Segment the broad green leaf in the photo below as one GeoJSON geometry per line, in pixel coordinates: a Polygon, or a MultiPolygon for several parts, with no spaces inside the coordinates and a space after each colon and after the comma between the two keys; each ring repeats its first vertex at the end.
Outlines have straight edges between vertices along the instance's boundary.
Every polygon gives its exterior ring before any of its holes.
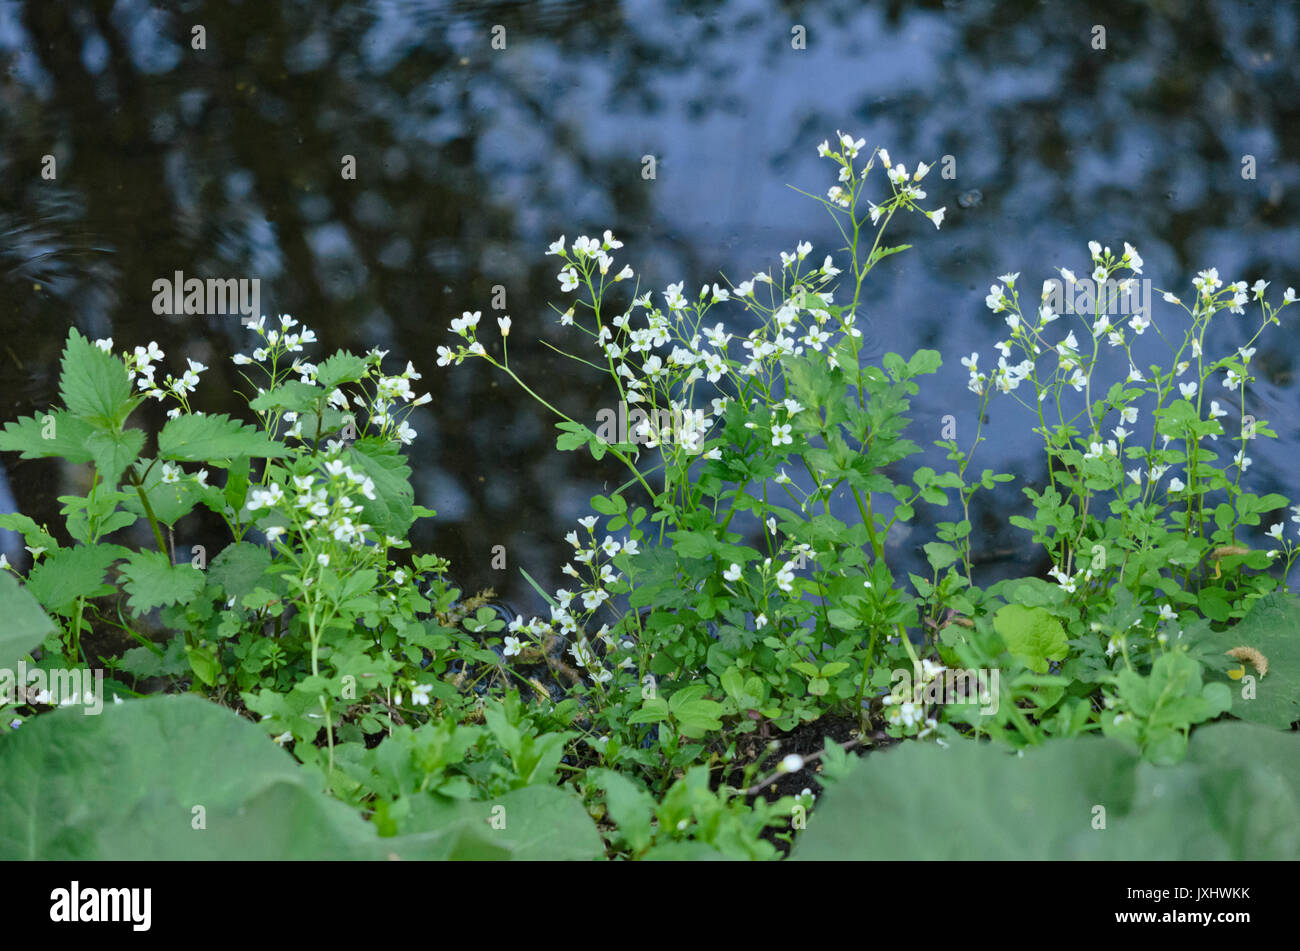
{"type": "Polygon", "coordinates": [[[1300,736],[1229,720],[1195,729],[1186,761],[1172,767],[1143,763],[1131,745],[1097,737],[1058,739],[1016,755],[996,744],[960,740],[947,748],[910,742],[860,759],[848,776],[827,790],[794,849],[793,859],[900,861],[927,860],[1268,860],[1300,858],[1300,736]]]}
{"type": "Polygon", "coordinates": [[[242,598],[253,591],[272,561],[271,553],[264,547],[248,542],[239,542],[226,547],[209,563],[208,575],[211,580],[222,587],[228,597],[242,598]]]}
{"type": "Polygon", "coordinates": [[[144,443],[144,432],[138,429],[129,429],[122,432],[98,431],[90,433],[86,440],[86,448],[90,451],[100,478],[107,487],[116,488],[126,467],[136,460],[144,443]]]}
{"type": "Polygon", "coordinates": [[[0,628],[0,669],[12,670],[20,660],[41,643],[55,628],[54,622],[45,614],[36,598],[20,585],[18,581],[6,571],[0,571],[0,615],[5,619],[0,628]]]}
{"type": "Polygon", "coordinates": [[[105,574],[114,562],[129,555],[129,550],[116,545],[102,544],[98,545],[78,545],[43,556],[29,573],[27,589],[48,611],[63,613],[80,597],[97,597],[112,593],[113,586],[105,583],[105,574]]]}
{"type": "Polygon", "coordinates": [[[232,419],[225,415],[206,415],[188,414],[169,421],[160,433],[158,439],[158,453],[160,458],[176,461],[204,462],[214,464],[241,456],[276,458],[285,456],[288,451],[282,444],[272,441],[254,426],[232,419]]]}
{"type": "Polygon", "coordinates": [[[111,429],[119,429],[137,402],[132,396],[131,386],[124,363],[120,358],[97,347],[74,328],[70,332],[62,357],[60,383],[60,395],[69,412],[96,427],[111,429]]]}
{"type": "Polygon", "coordinates": [[[649,793],[621,774],[608,769],[591,769],[586,776],[605,792],[605,800],[609,816],[616,824],[624,840],[633,853],[639,853],[649,846],[653,838],[654,799],[649,793]]]}
{"type": "Polygon", "coordinates": [[[1027,608],[1017,604],[1003,606],[994,616],[994,626],[1012,654],[1025,662],[1030,669],[1040,673],[1047,672],[1049,660],[1059,660],[1064,658],[1069,648],[1063,627],[1057,619],[1043,608],[1027,608]]]}
{"type": "Polygon", "coordinates": [[[50,457],[64,458],[77,465],[92,462],[92,456],[85,443],[95,427],[60,408],[39,416],[23,417],[14,422],[8,422],[0,436],[0,450],[20,452],[23,459],[50,457]]]}
{"type": "Polygon", "coordinates": [[[940,542],[932,542],[924,545],[924,550],[931,565],[936,571],[941,571],[956,562],[960,556],[957,550],[951,546],[940,542]]]}
{"type": "MultiPolygon", "coordinates": [[[[187,473],[174,482],[163,482],[164,468],[162,464],[155,464],[150,469],[142,485],[155,518],[164,525],[174,527],[179,520],[190,513],[206,496],[218,497],[220,493],[212,489],[205,490],[187,473]]],[[[141,518],[145,517],[144,507],[139,497],[139,491],[134,487],[124,487],[123,507],[141,518]]]]}
{"type": "Polygon", "coordinates": [[[1194,635],[1188,634],[1203,663],[1213,665],[1206,677],[1229,687],[1232,699],[1231,715],[1241,719],[1286,730],[1300,718],[1300,599],[1272,594],[1258,600],[1240,623],[1222,632],[1213,632],[1204,627],[1194,635]],[[1242,647],[1258,651],[1267,665],[1267,673],[1261,676],[1254,664],[1227,656],[1226,651],[1242,647]]]}
{"type": "Polygon", "coordinates": [[[392,443],[374,439],[360,439],[348,450],[345,459],[355,471],[363,472],[374,481],[376,498],[372,500],[362,496],[355,497],[363,507],[365,521],[384,534],[405,538],[415,517],[413,511],[414,493],[409,481],[411,471],[401,454],[392,443]]]}
{"type": "Polygon", "coordinates": [[[204,575],[189,564],[173,565],[166,554],[150,551],[133,552],[123,570],[126,581],[124,588],[130,595],[128,602],[133,612],[139,615],[153,608],[193,599],[203,587],[204,575]]]}
{"type": "Polygon", "coordinates": [[[604,855],[603,843],[594,823],[577,796],[565,789],[550,785],[535,785],[517,789],[498,797],[481,801],[453,801],[439,802],[430,796],[423,797],[412,809],[412,816],[402,827],[410,830],[439,829],[458,822],[485,830],[486,838],[508,852],[514,861],[578,861],[599,859],[604,855]]]}
{"type": "Polygon", "coordinates": [[[171,695],[106,705],[99,716],[86,716],[76,707],[37,717],[0,743],[0,775],[41,777],[39,782],[7,783],[0,797],[0,859],[56,860],[322,860],[427,859],[507,857],[505,842],[466,822],[455,822],[422,834],[380,839],[374,826],[345,805],[321,792],[315,779],[253,723],[217,705],[189,695],[171,695]]]}

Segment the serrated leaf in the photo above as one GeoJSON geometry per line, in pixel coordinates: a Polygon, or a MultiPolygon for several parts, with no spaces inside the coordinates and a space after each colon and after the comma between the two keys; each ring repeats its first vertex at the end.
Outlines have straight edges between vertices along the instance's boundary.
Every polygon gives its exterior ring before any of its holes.
{"type": "Polygon", "coordinates": [[[16,421],[7,423],[0,437],[0,450],[20,452],[23,459],[51,457],[61,457],[77,465],[92,462],[92,455],[86,447],[86,441],[94,429],[89,423],[72,415],[65,410],[53,410],[39,416],[23,417],[16,421]],[[45,416],[53,417],[47,424],[45,416]]]}
{"type": "Polygon", "coordinates": [[[144,443],[144,432],[137,429],[129,429],[120,433],[109,431],[97,431],[90,433],[86,441],[86,447],[90,452],[99,475],[105,485],[111,488],[116,488],[126,467],[136,460],[144,443]]]}
{"type": "Polygon", "coordinates": [[[120,358],[97,347],[74,328],[70,332],[62,357],[60,383],[60,392],[64,405],[71,414],[95,426],[106,428],[119,428],[138,401],[132,398],[130,381],[124,364],[120,358]]]}
{"type": "Polygon", "coordinates": [[[288,454],[287,448],[278,442],[273,441],[255,427],[223,415],[206,415],[188,414],[169,421],[158,436],[158,453],[160,458],[176,461],[206,462],[214,464],[244,456],[266,458],[279,458],[288,454]]]}
{"type": "Polygon", "coordinates": [[[362,496],[357,499],[362,506],[366,522],[382,533],[400,538],[405,538],[414,520],[414,492],[409,481],[411,470],[393,444],[371,439],[363,439],[356,442],[347,453],[348,464],[358,471],[363,472],[374,481],[376,498],[372,500],[362,496]]]}
{"type": "Polygon", "coordinates": [[[315,382],[328,393],[342,384],[359,380],[365,375],[366,363],[364,359],[347,351],[339,351],[318,365],[315,382]]]}
{"type": "Polygon", "coordinates": [[[143,551],[132,554],[123,568],[123,575],[127,580],[124,586],[129,595],[128,602],[133,612],[140,615],[154,608],[177,603],[191,599],[203,588],[204,575],[190,565],[173,565],[162,552],[143,551]]]}
{"type": "Polygon", "coordinates": [[[286,382],[259,396],[249,403],[249,408],[257,412],[280,411],[291,411],[300,413],[314,406],[320,397],[325,396],[327,392],[316,386],[295,380],[286,382]]]}
{"type": "Polygon", "coordinates": [[[98,545],[78,545],[45,555],[29,574],[27,588],[48,611],[61,613],[80,597],[96,597],[112,593],[113,587],[103,581],[108,569],[116,561],[130,554],[128,550],[118,545],[102,544],[98,545]]]}
{"type": "Polygon", "coordinates": [[[272,561],[271,553],[261,546],[247,542],[239,542],[226,547],[213,559],[208,568],[208,576],[214,582],[221,585],[227,596],[241,598],[253,591],[272,561]]]}

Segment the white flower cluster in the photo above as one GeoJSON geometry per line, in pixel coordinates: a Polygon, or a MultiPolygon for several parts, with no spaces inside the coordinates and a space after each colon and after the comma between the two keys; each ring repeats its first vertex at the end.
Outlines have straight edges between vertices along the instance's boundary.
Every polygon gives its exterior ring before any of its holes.
{"type": "MultiPolygon", "coordinates": [[[[337,457],[327,457],[322,468],[324,472],[292,477],[287,490],[274,481],[251,490],[245,507],[251,512],[267,511],[287,515],[296,532],[301,535],[311,533],[333,539],[337,543],[359,547],[365,546],[371,526],[357,519],[365,507],[353,499],[353,494],[372,500],[376,498],[375,484],[370,476],[356,472],[337,457]]],[[[287,533],[284,525],[272,524],[263,528],[268,540],[275,542],[287,533]]],[[[328,565],[330,556],[322,551],[317,558],[319,565],[328,565]]]]}
{"type": "MultiPolygon", "coordinates": [[[[416,397],[409,383],[422,378],[409,360],[404,372],[397,376],[385,376],[378,370],[387,351],[372,349],[366,355],[366,362],[375,369],[376,391],[371,400],[360,394],[353,394],[350,404],[347,394],[335,387],[327,398],[328,405],[345,413],[350,405],[369,413],[369,423],[381,437],[399,440],[404,446],[413,443],[417,433],[406,420],[409,410],[433,401],[430,393],[416,397]],[[398,417],[397,411],[405,405],[407,412],[398,417]]],[[[279,318],[280,329],[266,330],[264,316],[252,328],[265,342],[265,346],[256,348],[251,356],[236,353],[231,360],[237,365],[262,364],[275,382],[281,357],[302,352],[304,344],[317,342],[315,332],[304,326],[297,332],[290,332],[300,324],[288,314],[279,318]]],[[[317,383],[319,367],[295,357],[288,369],[298,375],[303,384],[317,383]]],[[[283,434],[284,438],[309,439],[313,434],[304,434],[299,413],[286,410],[280,418],[290,426],[283,434]]]]}
{"type": "Polygon", "coordinates": [[[904,164],[893,164],[887,149],[877,148],[858,173],[854,171],[853,163],[865,145],[865,139],[854,139],[851,135],[836,130],[838,150],[832,150],[829,140],[823,141],[818,147],[818,156],[830,158],[840,165],[839,183],[827,191],[827,200],[841,209],[853,209],[858,193],[858,184],[866,178],[878,155],[886,169],[893,193],[892,201],[883,206],[868,201],[872,225],[877,224],[882,216],[900,207],[921,211],[939,229],[945,216],[945,207],[932,211],[917,208],[915,202],[926,199],[927,193],[917,185],[933,166],[918,162],[915,172],[910,174],[904,164]]]}
{"type": "MultiPolygon", "coordinates": [[[[552,636],[562,636],[570,640],[569,652],[575,663],[586,670],[595,683],[604,684],[613,679],[614,673],[604,666],[593,650],[586,632],[587,626],[601,606],[609,602],[625,579],[609,562],[620,553],[635,555],[640,551],[638,541],[627,538],[620,540],[608,535],[598,543],[595,532],[596,516],[589,516],[578,521],[588,534],[585,544],[575,530],[565,537],[575,550],[573,561],[585,566],[586,580],[580,570],[571,562],[562,569],[565,574],[579,580],[578,590],[559,589],[555,592],[549,620],[533,617],[527,621],[516,617],[509,625],[510,636],[505,639],[506,656],[515,656],[523,650],[520,635],[526,635],[544,648],[552,636]]],[[[623,668],[633,668],[632,641],[617,644],[606,623],[595,634],[610,654],[618,650],[625,654],[617,666],[623,668]]]]}
{"type": "MultiPolygon", "coordinates": [[[[196,390],[200,374],[208,368],[203,364],[187,358],[187,368],[180,378],[168,375],[160,386],[155,379],[156,363],[166,357],[156,341],[150,341],[147,347],[136,346],[133,352],[122,354],[129,380],[148,397],[161,401],[170,396],[179,400],[181,405],[168,410],[167,417],[174,419],[180,416],[183,411],[188,411],[187,396],[196,390]]],[[[106,352],[112,353],[113,341],[112,337],[95,340],[94,344],[106,352]]]]}

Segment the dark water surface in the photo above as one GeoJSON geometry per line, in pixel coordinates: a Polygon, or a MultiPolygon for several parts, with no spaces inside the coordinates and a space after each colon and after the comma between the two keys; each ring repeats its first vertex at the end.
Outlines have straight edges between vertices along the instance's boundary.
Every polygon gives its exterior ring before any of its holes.
{"type": "MultiPolygon", "coordinates": [[[[821,194],[834,178],[815,145],[843,128],[909,164],[954,156],[956,178],[928,177],[929,207],[948,207],[942,232],[914,215],[893,233],[916,248],[883,263],[868,284],[867,332],[876,353],[938,347],[947,363],[915,402],[917,443],[936,440],[945,413],[972,427],[975,409],[958,358],[977,349],[988,363],[1005,329],[983,302],[996,275],[1019,270],[1031,297],[1057,264],[1087,272],[1086,241],[1136,244],[1157,287],[1186,288],[1197,270],[1215,265],[1226,280],[1270,278],[1270,296],[1300,282],[1297,8],[1291,4],[1210,2],[1094,3],[630,2],[444,3],[415,0],[175,2],[0,0],[0,414],[5,420],[44,409],[56,397],[58,356],[70,326],[127,347],[157,339],[173,370],[188,356],[208,364],[196,406],[235,413],[233,353],[251,349],[237,318],[154,316],[152,281],[172,275],[259,278],[264,313],[290,313],[318,332],[318,356],[336,348],[388,348],[392,367],[413,360],[434,400],[413,415],[416,499],[440,513],[413,533],[417,547],[447,555],[465,586],[493,586],[527,610],[539,602],[515,569],[555,582],[568,547],[561,538],[615,469],[555,450],[552,420],[484,363],[438,369],[433,360],[451,317],[487,307],[494,284],[508,288],[512,365],[574,418],[593,421],[612,391],[536,342],[568,343],[546,304],[561,299],[546,245],[557,236],[614,230],[647,289],[748,276],[808,239],[818,260],[840,246],[828,216],[786,184],[821,194]],[[509,570],[491,569],[493,545],[507,546],[509,570]],[[657,156],[657,179],[642,180],[641,156],[657,156]],[[341,156],[356,156],[356,181],[340,176],[341,156]],[[792,26],[807,28],[807,50],[791,49],[792,26]],[[45,154],[58,160],[54,182],[39,176],[45,154]],[[204,26],[207,50],[191,49],[193,26],[204,26]],[[505,27],[506,50],[491,49],[493,26],[505,27]],[[1258,163],[1254,181],[1240,175],[1244,155],[1258,163]],[[1106,27],[1106,50],[1092,48],[1095,25],[1106,27]]],[[[1028,419],[1011,401],[995,402],[978,465],[1022,476],[976,516],[987,577],[1032,568],[1023,534],[1003,528],[1007,509],[1026,505],[1018,487],[1043,477],[1028,419]]],[[[1260,346],[1254,404],[1282,438],[1257,448],[1247,482],[1291,494],[1299,439],[1295,325],[1288,321],[1260,346]]],[[[75,473],[6,455],[0,502],[52,523],[75,473]]],[[[899,554],[914,552],[935,513],[922,510],[899,554]]],[[[1218,346],[1244,342],[1251,322],[1223,326],[1218,346]]],[[[184,522],[177,545],[198,543],[211,526],[184,522]]],[[[1157,303],[1156,322],[1177,318],[1157,303]]]]}

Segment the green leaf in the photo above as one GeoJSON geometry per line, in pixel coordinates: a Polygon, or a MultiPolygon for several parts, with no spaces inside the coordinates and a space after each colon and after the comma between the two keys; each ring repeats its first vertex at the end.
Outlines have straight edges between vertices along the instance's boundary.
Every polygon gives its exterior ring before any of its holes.
{"type": "Polygon", "coordinates": [[[946,748],[910,742],[860,759],[850,774],[827,790],[792,853],[795,860],[913,861],[918,860],[1271,860],[1300,858],[1300,735],[1228,720],[1194,730],[1187,759],[1174,767],[1146,764],[1129,744],[1097,737],[1061,738],[1016,755],[996,744],[959,739],[946,748]]]}
{"type": "Polygon", "coordinates": [[[907,367],[909,376],[915,376],[935,373],[942,365],[942,360],[939,351],[924,349],[916,352],[908,362],[907,367]]]}
{"type": "Polygon", "coordinates": [[[951,546],[940,542],[932,542],[924,545],[924,550],[931,565],[937,571],[941,571],[956,562],[960,556],[957,550],[951,546]]]}
{"type": "Polygon", "coordinates": [[[36,598],[26,590],[6,571],[0,571],[0,615],[5,619],[0,628],[0,669],[10,670],[33,649],[37,647],[55,628],[54,622],[45,614],[36,598]]]}
{"type": "Polygon", "coordinates": [[[144,443],[144,432],[137,429],[129,429],[120,433],[108,431],[97,431],[89,434],[85,444],[92,456],[98,473],[104,484],[110,488],[116,488],[126,467],[136,460],[144,443]]]}
{"type": "MultiPolygon", "coordinates": [[[[319,789],[319,780],[276,745],[256,724],[194,695],[172,695],[105,705],[100,716],[87,716],[74,707],[37,717],[0,743],[0,775],[40,777],[40,782],[10,784],[0,802],[0,860],[356,860],[508,857],[509,848],[487,828],[459,820],[421,834],[380,839],[375,826],[319,789]]],[[[571,826],[556,829],[557,834],[574,834],[571,826]]]]}
{"type": "Polygon", "coordinates": [[[372,500],[360,495],[357,500],[363,507],[364,520],[384,534],[405,538],[414,520],[414,492],[409,481],[411,470],[393,443],[375,439],[360,439],[347,451],[348,464],[357,471],[366,473],[374,482],[376,498],[372,500]]]}
{"type": "Polygon", "coordinates": [[[118,430],[138,401],[132,398],[130,381],[124,364],[120,358],[97,347],[74,328],[70,332],[62,357],[60,384],[60,393],[64,404],[70,413],[96,427],[118,430]]]}
{"type": "Polygon", "coordinates": [[[56,551],[59,547],[57,541],[29,517],[18,513],[0,514],[0,528],[21,533],[24,537],[25,544],[29,547],[46,549],[47,554],[56,551]]]}
{"type": "Polygon", "coordinates": [[[214,558],[207,569],[209,578],[222,587],[227,597],[242,598],[253,591],[272,562],[272,556],[266,548],[249,542],[239,542],[226,547],[214,558]]]}
{"type": "Polygon", "coordinates": [[[208,648],[195,645],[185,645],[185,651],[191,668],[197,679],[208,686],[214,686],[221,669],[220,664],[213,652],[208,648]]]}
{"type": "Polygon", "coordinates": [[[249,403],[249,408],[257,412],[280,411],[291,411],[301,413],[315,406],[318,399],[328,395],[329,391],[313,385],[294,380],[286,382],[259,396],[249,403]]]}
{"type": "Polygon", "coordinates": [[[122,573],[126,579],[125,589],[130,595],[128,602],[133,612],[140,615],[153,608],[190,600],[202,589],[204,581],[203,574],[189,564],[173,565],[167,556],[160,552],[143,551],[132,553],[122,573]]]}
{"type": "Polygon", "coordinates": [[[1003,639],[1011,653],[1026,663],[1029,668],[1039,673],[1047,672],[1049,660],[1060,660],[1065,657],[1068,647],[1065,631],[1059,621],[1043,608],[1027,608],[1017,604],[1003,606],[994,616],[994,627],[1003,639]]]}
{"type": "Polygon", "coordinates": [[[266,458],[278,458],[289,454],[285,446],[269,439],[254,426],[242,423],[225,415],[208,415],[188,414],[169,421],[160,433],[158,439],[158,453],[160,458],[178,461],[205,462],[213,464],[243,456],[266,458]]]}
{"type": "Polygon", "coordinates": [[[608,769],[589,769],[586,776],[605,792],[605,799],[609,816],[615,823],[628,846],[634,853],[639,853],[649,846],[653,838],[652,823],[656,801],[649,793],[621,774],[608,769]]]}
{"type": "Polygon", "coordinates": [[[339,351],[318,365],[316,376],[317,385],[329,393],[342,384],[359,381],[365,374],[366,364],[364,359],[347,351],[339,351]]]}
{"type": "Polygon", "coordinates": [[[557,424],[557,429],[561,430],[561,435],[557,436],[556,444],[558,451],[573,451],[581,448],[594,440],[599,442],[593,432],[584,425],[576,423],[564,422],[557,424]]]}
{"type": "Polygon", "coordinates": [[[1271,594],[1257,601],[1242,622],[1220,633],[1204,628],[1196,633],[1186,632],[1192,647],[1199,652],[1201,661],[1212,666],[1206,678],[1229,687],[1232,699],[1231,714],[1237,718],[1285,730],[1300,719],[1300,600],[1293,597],[1271,594]],[[1253,664],[1228,657],[1225,652],[1238,647],[1252,648],[1260,653],[1267,662],[1267,673],[1261,677],[1253,664]],[[1251,680],[1229,677],[1229,671],[1250,676],[1251,680]]]}
{"type": "Polygon", "coordinates": [[[550,785],[536,785],[517,789],[498,797],[482,801],[456,801],[439,803],[429,797],[422,801],[418,811],[403,827],[414,830],[424,828],[443,829],[458,822],[484,831],[487,839],[507,853],[509,858],[519,861],[588,861],[604,857],[604,847],[599,832],[577,796],[565,789],[550,785]]]}
{"type": "Polygon", "coordinates": [[[51,457],[64,458],[77,465],[92,462],[92,455],[86,447],[87,438],[96,430],[90,424],[61,409],[40,416],[23,417],[15,422],[6,423],[4,432],[0,434],[0,450],[20,452],[23,459],[51,457]]]}
{"type": "Polygon", "coordinates": [[[114,586],[104,583],[105,574],[114,562],[129,555],[129,550],[116,545],[103,544],[99,545],[79,545],[48,554],[35,565],[29,574],[27,588],[48,611],[62,613],[81,597],[97,597],[112,593],[114,586]]]}

